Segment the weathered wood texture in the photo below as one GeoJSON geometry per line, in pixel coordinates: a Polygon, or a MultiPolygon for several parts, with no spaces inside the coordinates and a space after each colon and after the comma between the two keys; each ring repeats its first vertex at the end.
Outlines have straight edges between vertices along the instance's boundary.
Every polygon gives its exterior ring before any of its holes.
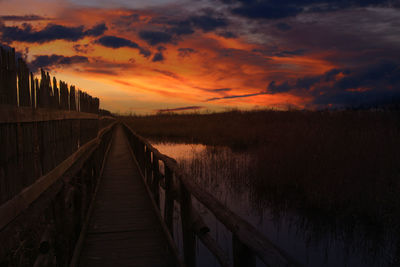
{"type": "Polygon", "coordinates": [[[68,86],[65,82],[59,81],[59,87],[56,78],[51,79],[50,75],[41,70],[41,77],[40,81],[30,72],[24,60],[20,58],[16,59],[15,49],[0,47],[0,143],[1,147],[0,160],[0,205],[15,196],[25,188],[50,171],[79,148],[97,136],[100,122],[102,127],[108,125],[111,120],[99,120],[99,100],[78,90],[79,97],[77,99],[75,87],[72,85],[69,93],[68,86]]]}
{"type": "MultiPolygon", "coordinates": [[[[0,123],[0,145],[1,149],[0,158],[0,205],[19,193],[22,189],[34,183],[39,177],[48,173],[80,147],[97,136],[99,125],[99,119],[93,119],[89,117],[91,119],[73,119],[41,121],[14,123],[0,123]]],[[[38,112],[27,109],[28,112],[34,113],[38,112]]]]}
{"type": "Polygon", "coordinates": [[[16,59],[15,48],[7,49],[0,46],[0,105],[25,106],[29,106],[33,108],[46,108],[70,110],[99,114],[99,99],[79,90],[77,96],[75,87],[71,86],[69,91],[66,82],[60,81],[58,87],[56,78],[51,79],[50,75],[43,70],[40,71],[41,77],[40,81],[33,76],[24,60],[20,58],[16,59]]]}
{"type": "MultiPolygon", "coordinates": [[[[50,173],[42,177],[33,185],[26,189],[15,199],[14,203],[7,202],[11,211],[19,207],[24,209],[17,217],[0,230],[0,266],[68,266],[77,239],[85,217],[99,177],[104,155],[112,136],[112,128],[101,130],[96,139],[85,147],[81,148],[80,152],[71,156],[70,160],[65,161],[50,173]]],[[[3,214],[5,206],[3,204],[0,208],[0,222],[4,219],[3,214]]]]}
{"type": "Polygon", "coordinates": [[[167,240],[155,211],[151,203],[150,197],[147,193],[144,183],[140,176],[140,172],[129,151],[129,144],[121,127],[117,127],[105,166],[100,186],[96,197],[92,216],[80,259],[80,266],[113,266],[175,266],[175,260],[170,250],[167,240]]]}
{"type": "MultiPolygon", "coordinates": [[[[178,166],[175,160],[162,154],[156,149],[145,139],[137,134],[128,126],[124,123],[124,128],[141,169],[150,164],[158,167],[158,161],[162,161],[164,166],[164,177],[161,177],[158,171],[153,168],[157,174],[152,177],[157,177],[157,181],[147,179],[145,180],[157,183],[157,187],[153,184],[148,186],[153,190],[153,195],[159,194],[159,186],[165,185],[165,214],[164,218],[167,225],[171,224],[170,218],[171,198],[180,204],[180,215],[182,222],[183,243],[185,263],[189,266],[195,266],[194,235],[196,235],[217,259],[221,266],[255,266],[255,257],[257,256],[268,266],[300,266],[284,252],[278,248],[261,233],[251,225],[228,209],[210,194],[202,189],[191,179],[185,176],[178,166]],[[216,241],[209,233],[209,228],[205,224],[201,217],[192,204],[192,197],[194,197],[215,215],[216,219],[220,221],[232,234],[233,250],[233,262],[229,261],[228,253],[219,247],[216,241]],[[144,151],[151,151],[153,157],[144,157],[144,151]],[[146,163],[146,161],[153,160],[153,162],[146,163]]],[[[172,235],[172,227],[169,228],[172,235]]]]}

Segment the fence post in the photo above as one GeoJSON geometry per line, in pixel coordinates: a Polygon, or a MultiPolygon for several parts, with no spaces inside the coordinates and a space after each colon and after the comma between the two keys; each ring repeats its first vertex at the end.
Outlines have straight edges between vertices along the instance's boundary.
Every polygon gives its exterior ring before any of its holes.
{"type": "Polygon", "coordinates": [[[145,150],[146,148],[145,155],[145,163],[146,181],[149,188],[152,183],[152,171],[151,164],[152,166],[151,159],[151,152],[149,148],[145,145],[145,150]]]}
{"type": "Polygon", "coordinates": [[[192,204],[191,195],[182,182],[180,182],[180,200],[181,216],[182,228],[183,240],[184,254],[185,264],[188,266],[196,266],[196,245],[195,234],[192,227],[192,220],[191,222],[192,214],[192,204]]]}
{"type": "Polygon", "coordinates": [[[173,220],[174,202],[172,188],[173,177],[173,173],[171,169],[164,163],[165,175],[165,200],[164,219],[166,224],[169,230],[172,237],[173,237],[173,220]]]}
{"type": "Polygon", "coordinates": [[[233,257],[234,267],[255,267],[256,265],[256,258],[254,253],[244,244],[238,239],[236,235],[233,234],[232,241],[233,257]]]}
{"type": "Polygon", "coordinates": [[[159,180],[160,176],[159,169],[159,164],[158,159],[153,152],[153,182],[151,188],[153,193],[154,199],[156,203],[158,208],[160,208],[159,193],[159,180]]]}

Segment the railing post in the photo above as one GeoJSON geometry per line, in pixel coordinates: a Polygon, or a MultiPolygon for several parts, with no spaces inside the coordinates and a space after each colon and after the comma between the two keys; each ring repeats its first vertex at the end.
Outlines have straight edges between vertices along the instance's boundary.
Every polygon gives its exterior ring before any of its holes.
{"type": "Polygon", "coordinates": [[[235,234],[234,233],[232,239],[233,259],[234,267],[255,267],[256,265],[256,258],[254,253],[244,244],[239,240],[235,234]]]}
{"type": "Polygon", "coordinates": [[[146,151],[145,152],[145,161],[146,181],[148,186],[150,187],[152,183],[152,166],[151,157],[151,153],[150,149],[146,146],[145,147],[146,151]]]}
{"type": "Polygon", "coordinates": [[[192,204],[191,195],[181,181],[180,184],[180,199],[181,217],[183,240],[184,254],[185,264],[188,266],[196,266],[196,245],[195,234],[193,230],[192,223],[192,204]]]}
{"type": "Polygon", "coordinates": [[[173,237],[173,221],[174,201],[172,189],[173,175],[173,174],[171,169],[164,163],[165,171],[165,201],[164,218],[165,222],[172,237],[173,237]]]}
{"type": "Polygon", "coordinates": [[[154,199],[158,207],[159,208],[160,208],[159,193],[159,180],[160,176],[159,169],[159,164],[158,159],[153,152],[153,183],[152,181],[151,189],[153,193],[154,199]]]}

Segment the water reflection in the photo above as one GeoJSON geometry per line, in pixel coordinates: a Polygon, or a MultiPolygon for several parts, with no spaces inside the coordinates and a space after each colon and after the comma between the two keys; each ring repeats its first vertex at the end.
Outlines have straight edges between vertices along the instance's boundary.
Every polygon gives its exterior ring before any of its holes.
{"type": "MultiPolygon", "coordinates": [[[[399,237],[394,229],[377,230],[372,228],[368,229],[353,222],[350,226],[331,221],[332,218],[326,218],[315,216],[306,216],[303,212],[280,205],[278,201],[271,201],[264,191],[259,190],[253,176],[253,159],[251,153],[241,152],[234,152],[225,147],[214,147],[192,144],[183,144],[163,143],[154,145],[160,152],[176,159],[181,166],[189,176],[194,178],[198,184],[212,194],[233,211],[258,229],[276,245],[302,264],[306,266],[395,266],[399,262],[395,260],[398,253],[399,237]]],[[[199,203],[194,201],[197,208],[210,228],[212,234],[220,245],[226,252],[231,253],[231,234],[214,217],[210,212],[199,203]]],[[[217,262],[202,244],[198,244],[198,266],[219,266],[217,262]]],[[[181,238],[179,219],[176,212],[175,232],[177,240],[181,238]]],[[[180,242],[179,247],[183,247],[180,242]]]]}

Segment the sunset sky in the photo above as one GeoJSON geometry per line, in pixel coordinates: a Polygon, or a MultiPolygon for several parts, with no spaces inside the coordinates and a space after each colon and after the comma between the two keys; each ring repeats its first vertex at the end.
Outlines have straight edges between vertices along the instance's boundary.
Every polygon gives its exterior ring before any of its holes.
{"type": "Polygon", "coordinates": [[[354,0],[157,0],[0,0],[0,43],[15,48],[35,72],[42,67],[58,78],[76,86],[101,99],[101,108],[123,113],[150,114],[164,109],[216,111],[234,108],[246,109],[261,108],[284,108],[291,106],[311,109],[328,106],[355,105],[389,101],[400,96],[400,0],[354,0]]]}

